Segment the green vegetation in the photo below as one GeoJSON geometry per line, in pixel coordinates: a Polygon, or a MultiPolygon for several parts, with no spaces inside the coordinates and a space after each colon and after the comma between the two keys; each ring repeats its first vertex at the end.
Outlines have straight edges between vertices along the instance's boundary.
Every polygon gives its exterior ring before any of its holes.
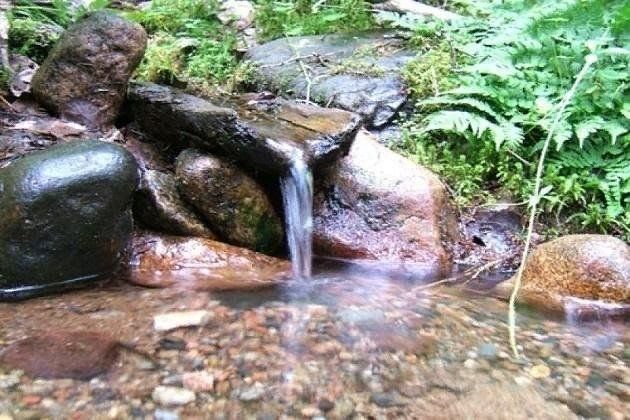
{"type": "Polygon", "coordinates": [[[261,40],[275,39],[284,36],[326,34],[327,33],[360,31],[372,28],[374,23],[369,3],[362,0],[298,0],[290,1],[268,0],[257,0],[258,7],[256,17],[257,27],[261,40]]]}
{"type": "MultiPolygon", "coordinates": [[[[386,26],[409,34],[408,45],[419,53],[403,71],[417,106],[405,123],[403,152],[439,173],[452,188],[459,204],[472,205],[498,198],[526,204],[533,190],[536,162],[562,96],[566,93],[589,55],[597,58],[560,119],[544,169],[541,208],[546,223],[559,234],[564,230],[607,232],[630,238],[630,145],[629,130],[630,7],[622,0],[522,0],[473,2],[461,0],[452,3],[460,13],[474,16],[449,23],[403,17],[394,13],[379,13],[386,26]]],[[[138,79],[187,87],[198,92],[219,87],[228,92],[250,77],[250,69],[240,61],[235,31],[219,22],[219,0],[154,0],[146,10],[117,11],[142,24],[150,35],[147,53],[136,74],[138,79]]],[[[377,27],[369,2],[357,0],[256,0],[256,30],[260,42],[285,36],[359,31],[377,27]]],[[[54,0],[47,6],[31,0],[17,0],[11,14],[10,48],[41,62],[63,29],[89,10],[70,8],[70,0],[54,0]]],[[[360,53],[333,70],[339,73],[378,75],[382,71],[360,53]]],[[[98,0],[90,6],[90,10],[107,7],[110,1],[98,0]]]]}
{"type": "Polygon", "coordinates": [[[628,41],[630,8],[621,1],[592,0],[549,2],[513,1],[504,6],[486,1],[482,19],[467,19],[448,25],[401,22],[393,20],[394,24],[413,28],[417,34],[412,38],[419,45],[427,45],[427,32],[444,42],[429,46],[427,52],[407,68],[406,77],[418,99],[416,116],[406,126],[405,150],[442,175],[453,188],[460,203],[466,204],[488,200],[488,195],[510,197],[517,201],[527,201],[533,190],[535,163],[551,124],[551,117],[589,55],[598,58],[594,68],[589,72],[560,118],[543,176],[543,196],[540,205],[550,224],[578,227],[582,230],[616,233],[630,238],[630,150],[628,92],[630,53],[628,41]]]}
{"type": "Polygon", "coordinates": [[[190,84],[203,86],[232,81],[234,75],[243,73],[238,70],[239,64],[235,54],[236,38],[232,31],[222,25],[217,16],[219,9],[219,1],[193,0],[154,0],[147,9],[128,13],[128,17],[142,24],[150,35],[150,39],[145,57],[137,72],[137,77],[142,80],[171,84],[190,84]]]}
{"type": "Polygon", "coordinates": [[[70,0],[51,0],[50,4],[42,4],[32,0],[16,0],[9,16],[10,26],[9,36],[10,48],[19,53],[28,56],[37,62],[43,61],[63,30],[86,13],[106,7],[110,1],[106,0],[95,0],[88,9],[83,7],[73,8],[70,0]]]}

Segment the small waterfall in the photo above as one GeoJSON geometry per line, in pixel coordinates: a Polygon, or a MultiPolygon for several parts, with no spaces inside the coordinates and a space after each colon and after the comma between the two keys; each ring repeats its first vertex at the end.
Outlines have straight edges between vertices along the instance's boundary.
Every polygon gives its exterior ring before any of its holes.
{"type": "Polygon", "coordinates": [[[294,276],[299,279],[303,279],[311,277],[312,259],[312,229],[313,183],[310,169],[300,154],[296,154],[293,160],[287,175],[281,179],[281,186],[285,215],[285,223],[294,276]]]}

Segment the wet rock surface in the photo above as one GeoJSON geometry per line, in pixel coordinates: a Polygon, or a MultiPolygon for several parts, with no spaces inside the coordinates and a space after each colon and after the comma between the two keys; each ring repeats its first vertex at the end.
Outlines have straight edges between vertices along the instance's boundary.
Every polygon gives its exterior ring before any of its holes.
{"type": "Polygon", "coordinates": [[[107,336],[96,332],[80,331],[55,331],[53,332],[43,332],[16,342],[4,350],[0,356],[0,365],[11,369],[24,371],[29,376],[35,378],[65,378],[85,380],[106,372],[114,363],[118,355],[119,343],[107,336]]]}
{"type": "Polygon", "coordinates": [[[0,299],[14,299],[28,297],[109,277],[117,265],[131,232],[131,201],[137,178],[137,166],[133,157],[119,146],[97,141],[80,141],[55,146],[43,151],[35,152],[0,170],[0,257],[0,299]]]}
{"type": "Polygon", "coordinates": [[[250,49],[246,57],[256,65],[257,77],[262,87],[299,99],[309,98],[323,106],[332,106],[361,114],[369,127],[381,127],[391,120],[407,98],[406,88],[400,76],[400,70],[415,55],[404,50],[401,41],[385,34],[360,34],[355,36],[351,35],[322,35],[281,38],[250,49]]]}
{"type": "MultiPolygon", "coordinates": [[[[612,312],[617,311],[630,314],[630,246],[621,240],[611,236],[601,235],[567,235],[545,243],[537,247],[528,258],[522,280],[522,292],[519,299],[529,304],[549,310],[562,312],[566,310],[567,298],[575,298],[587,301],[597,301],[617,303],[624,305],[608,307],[612,312]]],[[[498,290],[505,294],[512,288],[513,279],[499,285],[498,290]]],[[[586,312],[589,302],[584,302],[586,312]]],[[[574,304],[579,305],[577,299],[574,304]]]]}
{"type": "Polygon", "coordinates": [[[367,133],[361,132],[357,137],[349,155],[341,160],[324,175],[314,201],[314,247],[316,254],[329,257],[369,260],[377,260],[382,263],[403,263],[422,277],[437,277],[448,272],[451,265],[450,258],[442,243],[443,238],[451,239],[456,235],[447,230],[451,224],[445,188],[436,175],[382,146],[367,133]]]}
{"type": "Polygon", "coordinates": [[[284,233],[282,222],[262,187],[252,178],[232,163],[193,149],[187,149],[180,154],[176,161],[176,173],[180,190],[183,196],[221,237],[228,243],[265,253],[273,254],[282,249],[284,233]]]}
{"type": "Polygon", "coordinates": [[[147,36],[143,28],[139,25],[128,21],[111,12],[100,11],[89,15],[76,23],[65,32],[32,79],[32,90],[37,100],[51,112],[64,118],[90,126],[100,128],[112,125],[124,100],[128,81],[132,73],[142,58],[146,46],[147,36]]]}
{"type": "Polygon", "coordinates": [[[621,323],[569,324],[519,313],[518,342],[524,357],[520,360],[511,359],[505,332],[506,303],[491,298],[462,296],[460,292],[440,287],[422,291],[415,285],[377,277],[341,272],[313,278],[310,284],[264,293],[217,293],[167,289],[145,289],[122,283],[111,283],[103,288],[11,304],[0,304],[0,345],[4,348],[39,330],[67,327],[90,331],[116,331],[118,340],[131,343],[152,356],[154,365],[123,351],[110,371],[87,381],[61,379],[42,380],[5,367],[0,368],[0,412],[14,418],[85,416],[180,418],[200,417],[235,418],[324,416],[328,418],[461,418],[470,414],[478,418],[573,418],[582,417],[623,418],[630,408],[627,393],[630,382],[627,372],[628,327],[621,323]],[[213,315],[208,323],[163,331],[153,330],[154,316],[200,310],[213,315]],[[437,343],[433,351],[421,353],[411,348],[385,346],[395,334],[416,338],[419,344],[430,338],[437,343]],[[495,345],[496,357],[487,359],[487,344],[495,345]]]}
{"type": "Polygon", "coordinates": [[[8,166],[13,161],[35,151],[43,150],[53,145],[83,139],[90,134],[86,127],[76,123],[68,122],[45,116],[34,115],[23,113],[0,119],[0,168],[8,166]]]}
{"type": "Polygon", "coordinates": [[[285,101],[255,94],[232,100],[216,100],[216,105],[208,101],[165,86],[138,83],[130,88],[128,99],[133,114],[143,131],[151,137],[167,145],[176,152],[192,146],[228,156],[250,169],[276,174],[284,173],[298,152],[306,162],[317,167],[329,163],[348,149],[359,126],[359,116],[350,112],[285,101]]]}
{"type": "Polygon", "coordinates": [[[182,199],[179,192],[175,174],[151,170],[143,170],[139,186],[134,198],[134,216],[145,226],[154,230],[170,234],[184,236],[198,236],[216,240],[216,235],[212,232],[186,203],[182,199]]]}
{"type": "Polygon", "coordinates": [[[243,290],[270,287],[290,277],[290,266],[288,262],[241,248],[203,238],[164,236],[147,233],[139,233],[134,236],[128,277],[131,282],[148,287],[169,287],[193,290],[243,290]]]}

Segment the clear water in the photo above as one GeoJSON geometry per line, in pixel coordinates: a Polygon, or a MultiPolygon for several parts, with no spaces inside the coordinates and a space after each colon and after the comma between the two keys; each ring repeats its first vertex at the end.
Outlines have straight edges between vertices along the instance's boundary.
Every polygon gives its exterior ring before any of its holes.
{"type": "Polygon", "coordinates": [[[313,183],[311,171],[300,155],[296,155],[287,175],[281,180],[286,230],[294,277],[298,279],[305,279],[310,277],[312,272],[312,225],[313,183]]]}
{"type": "Polygon", "coordinates": [[[280,419],[285,418],[368,419],[434,419],[623,418],[630,410],[630,402],[627,398],[630,331],[627,322],[597,320],[590,322],[553,318],[534,311],[518,310],[517,337],[523,360],[513,360],[507,342],[507,303],[458,287],[431,287],[380,269],[377,273],[353,264],[326,266],[316,259],[310,281],[295,280],[269,290],[215,293],[182,289],[145,289],[121,282],[46,298],[0,305],[0,349],[24,337],[59,330],[104,332],[152,356],[151,362],[125,350],[110,371],[89,381],[43,380],[23,376],[16,382],[11,379],[18,374],[0,366],[0,414],[7,413],[14,418],[71,418],[78,409],[89,418],[147,418],[280,419]],[[167,386],[171,393],[191,385],[185,378],[200,372],[214,376],[214,385],[205,390],[195,390],[195,400],[184,405],[170,405],[154,398],[154,389],[167,386]],[[202,309],[213,314],[207,325],[162,332],[152,328],[155,315],[202,309]]]}

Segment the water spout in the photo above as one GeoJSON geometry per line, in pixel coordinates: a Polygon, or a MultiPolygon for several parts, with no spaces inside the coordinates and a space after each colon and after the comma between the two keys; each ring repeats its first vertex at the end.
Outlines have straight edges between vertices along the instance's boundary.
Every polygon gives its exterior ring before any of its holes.
{"type": "Polygon", "coordinates": [[[286,176],[281,179],[281,186],[285,215],[285,221],[288,243],[291,257],[293,274],[297,279],[305,279],[311,277],[312,265],[312,229],[313,183],[311,171],[301,154],[296,154],[286,176]]]}

